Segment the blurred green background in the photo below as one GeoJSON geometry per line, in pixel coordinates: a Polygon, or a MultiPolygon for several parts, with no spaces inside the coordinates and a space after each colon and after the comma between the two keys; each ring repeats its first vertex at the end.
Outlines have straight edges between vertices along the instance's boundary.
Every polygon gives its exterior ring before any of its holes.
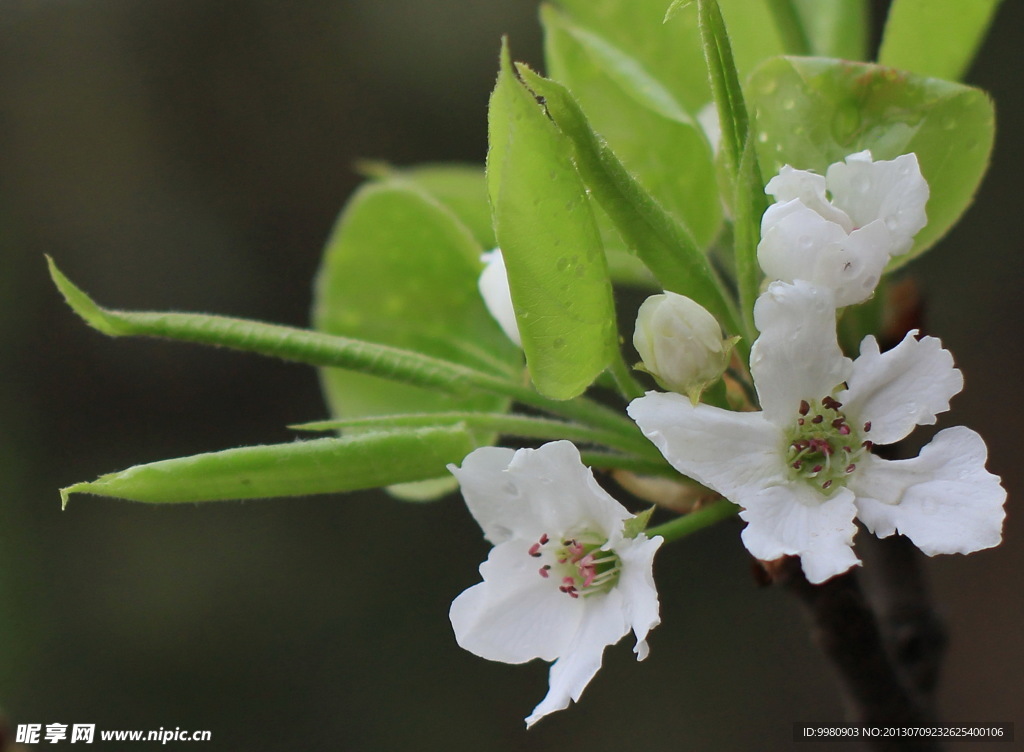
{"type": "MultiPolygon", "coordinates": [[[[286,424],[325,417],[315,373],[307,368],[175,344],[105,339],[74,317],[47,280],[44,252],[103,304],[118,307],[207,311],[305,326],[320,250],[340,207],[357,183],[355,160],[482,162],[486,147],[485,117],[501,33],[510,34],[514,57],[542,65],[533,0],[345,0],[287,3],[262,0],[3,0],[0,11],[0,706],[11,723],[94,723],[105,729],[211,729],[210,750],[545,750],[550,749],[741,750],[790,748],[792,721],[840,721],[839,696],[790,596],[756,587],[734,526],[725,525],[663,551],[656,566],[664,613],[647,662],[637,665],[625,643],[608,651],[605,667],[575,709],[552,716],[527,734],[521,721],[546,691],[546,665],[512,667],[480,660],[456,647],[446,616],[450,599],[474,582],[488,547],[458,498],[416,507],[374,494],[159,508],[80,497],[61,513],[56,488],[133,464],[243,444],[288,441],[286,424]]],[[[1000,125],[993,168],[965,221],[914,268],[928,292],[930,329],[954,351],[968,386],[942,424],[966,423],[983,433],[991,446],[990,470],[1002,474],[1011,494],[1005,544],[992,552],[929,561],[926,568],[953,635],[940,700],[945,721],[1018,721],[1024,673],[1024,551],[1015,495],[1021,484],[1022,248],[1019,231],[1022,157],[1021,54],[1024,2],[1007,0],[968,80],[995,96],[1000,125]]]]}

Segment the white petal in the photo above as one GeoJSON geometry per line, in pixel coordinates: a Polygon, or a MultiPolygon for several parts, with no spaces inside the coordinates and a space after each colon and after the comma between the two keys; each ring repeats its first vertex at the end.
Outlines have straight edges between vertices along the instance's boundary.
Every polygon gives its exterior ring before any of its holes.
{"type": "Polygon", "coordinates": [[[915,459],[888,461],[872,456],[868,464],[862,464],[851,481],[857,497],[858,515],[867,528],[880,537],[886,537],[896,532],[906,535],[926,554],[968,553],[1000,544],[1006,494],[998,477],[985,470],[987,450],[982,438],[975,432],[962,426],[941,430],[915,459]]]}
{"type": "Polygon", "coordinates": [[[767,488],[751,501],[740,515],[748,524],[741,537],[748,550],[758,559],[773,560],[786,555],[800,555],[803,572],[810,583],[818,584],[860,563],[852,549],[853,538],[856,531],[854,495],[849,489],[841,489],[828,499],[802,481],[795,481],[788,484],[767,488]]]}
{"type": "Polygon", "coordinates": [[[777,203],[784,203],[796,199],[830,222],[838,224],[847,232],[853,229],[851,219],[841,210],[832,205],[825,196],[826,182],[825,178],[812,172],[795,169],[786,164],[776,176],[769,181],[765,188],[765,193],[774,196],[777,203]]]}
{"type": "Polygon", "coordinates": [[[586,607],[580,628],[572,643],[552,666],[549,675],[549,693],[525,721],[528,728],[543,717],[553,712],[568,707],[570,700],[577,701],[588,683],[600,668],[605,647],[616,642],[630,630],[624,615],[621,595],[616,588],[605,595],[580,599],[586,607]]]}
{"type": "Polygon", "coordinates": [[[864,301],[873,293],[889,258],[890,236],[883,223],[878,222],[849,234],[840,226],[827,220],[797,200],[790,203],[772,206],[764,215],[762,236],[757,252],[760,265],[768,278],[791,282],[798,279],[832,290],[836,294],[835,306],[841,307],[864,301]]]}
{"type": "Polygon", "coordinates": [[[734,412],[703,404],[693,405],[688,398],[672,393],[648,392],[645,396],[632,401],[626,410],[643,432],[659,449],[672,466],[684,474],[717,491],[734,502],[741,505],[767,485],[783,482],[785,475],[785,438],[779,429],[765,419],[761,412],[734,412]]]}
{"type": "Polygon", "coordinates": [[[963,388],[962,373],[953,366],[953,358],[936,337],[925,337],[917,341],[916,330],[910,332],[899,345],[884,353],[880,353],[877,341],[871,336],[865,338],[861,345],[861,354],[854,362],[848,381],[848,389],[838,397],[848,416],[855,416],[858,423],[871,422],[871,431],[864,436],[877,444],[890,444],[907,436],[916,425],[933,425],[936,421],[936,415],[949,409],[949,400],[963,388]]]}
{"type": "Polygon", "coordinates": [[[486,307],[491,315],[498,323],[508,338],[518,345],[522,344],[511,296],[506,269],[500,249],[495,249],[482,255],[485,266],[478,280],[478,287],[486,307]]]}
{"type": "Polygon", "coordinates": [[[752,347],[750,364],[760,402],[768,420],[781,426],[788,426],[796,417],[801,400],[819,399],[829,394],[845,380],[850,368],[850,361],[843,356],[837,342],[834,297],[831,291],[800,281],[790,284],[775,282],[756,301],[754,311],[755,323],[761,334],[752,347]]]}
{"type": "Polygon", "coordinates": [[[449,615],[459,646],[479,656],[508,663],[520,663],[537,658],[552,661],[565,653],[575,638],[585,614],[584,599],[573,599],[558,590],[557,583],[540,576],[535,559],[529,556],[529,541],[512,540],[496,546],[480,568],[484,581],[463,592],[452,604],[449,615]]]}
{"type": "Polygon", "coordinates": [[[660,623],[660,611],[657,591],[653,577],[653,558],[663,541],[661,537],[650,539],[642,534],[634,538],[623,540],[615,549],[621,560],[621,569],[616,589],[622,595],[625,617],[637,639],[634,649],[638,660],[645,660],[649,651],[646,641],[647,633],[660,623]]]}
{"type": "Polygon", "coordinates": [[[464,460],[461,468],[449,467],[459,481],[468,507],[489,541],[498,543],[513,537],[525,540],[535,540],[543,533],[560,536],[583,530],[602,534],[614,542],[621,536],[622,521],[633,515],[597,484],[589,468],[582,464],[578,449],[569,441],[549,442],[537,449],[521,449],[514,452],[506,448],[485,447],[475,450],[464,460]]]}
{"type": "Polygon", "coordinates": [[[905,252],[911,247],[913,236],[928,223],[924,208],[929,196],[929,188],[921,173],[916,154],[906,154],[889,161],[872,161],[869,151],[846,157],[846,162],[831,165],[826,174],[826,183],[832,195],[834,204],[850,216],[856,227],[863,227],[876,220],[882,220],[892,236],[892,245],[888,252],[895,256],[905,252]]]}

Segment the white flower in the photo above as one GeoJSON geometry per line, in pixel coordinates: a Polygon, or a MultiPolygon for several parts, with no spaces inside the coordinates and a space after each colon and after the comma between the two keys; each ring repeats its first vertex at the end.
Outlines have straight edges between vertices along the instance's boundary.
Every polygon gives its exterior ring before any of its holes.
{"type": "Polygon", "coordinates": [[[652,575],[653,557],[663,539],[624,536],[624,522],[634,516],[599,486],[572,443],[559,440],[534,449],[479,448],[466,457],[461,468],[448,466],[460,483],[468,508],[494,547],[480,569],[484,581],[463,592],[451,605],[450,617],[459,645],[486,659],[518,664],[537,658],[552,662],[548,694],[526,720],[528,727],[546,715],[575,702],[601,665],[604,648],[633,631],[638,641],[634,649],[639,661],[647,656],[646,634],[660,622],[658,598],[652,575]]]}
{"type": "Polygon", "coordinates": [[[872,161],[870,151],[863,151],[831,165],[824,176],[786,166],[764,188],[776,201],[762,217],[758,259],[769,280],[806,280],[835,291],[837,307],[862,302],[872,294],[889,259],[910,250],[914,236],[927,222],[924,208],[930,194],[914,154],[906,154],[890,161],[872,161]],[[831,203],[826,197],[826,188],[831,195],[831,203]]]}
{"type": "Polygon", "coordinates": [[[521,347],[521,339],[511,297],[506,269],[501,251],[498,247],[483,254],[480,260],[485,264],[478,281],[478,287],[485,304],[492,317],[496,320],[510,340],[521,347]]]}
{"type": "Polygon", "coordinates": [[[634,331],[633,342],[643,362],[643,369],[652,374],[665,389],[689,395],[695,402],[704,388],[718,379],[726,368],[735,339],[723,339],[720,324],[707,310],[687,297],[670,292],[648,297],[639,308],[634,331]]]}
{"type": "Polygon", "coordinates": [[[843,356],[836,342],[833,293],[803,282],[773,283],[757,301],[754,320],[762,333],[752,348],[751,369],[763,412],[734,412],[692,402],[675,394],[650,393],[630,403],[629,414],[677,470],[715,490],[742,507],[741,517],[748,523],[741,536],[747,548],[757,559],[768,560],[799,554],[807,580],[818,584],[860,563],[852,550],[855,516],[880,537],[902,532],[927,554],[968,553],[1000,543],[1005,493],[998,478],[985,470],[987,450],[981,437],[965,427],[941,430],[916,459],[888,462],[872,453],[873,446],[898,442],[917,425],[931,425],[962,387],[962,377],[938,339],[910,334],[896,347],[882,354],[874,337],[865,338],[855,362],[843,356]]]}

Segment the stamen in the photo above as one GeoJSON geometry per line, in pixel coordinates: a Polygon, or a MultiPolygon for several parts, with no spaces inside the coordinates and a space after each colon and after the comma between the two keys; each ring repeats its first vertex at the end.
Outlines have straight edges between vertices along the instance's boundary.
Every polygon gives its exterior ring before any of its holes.
{"type": "Polygon", "coordinates": [[[823,416],[819,414],[812,418],[811,422],[814,424],[819,424],[823,422],[823,416]]]}
{"type": "Polygon", "coordinates": [[[866,423],[865,421],[863,428],[864,432],[869,432],[871,429],[872,424],[871,421],[867,421],[866,423]]]}
{"type": "Polygon", "coordinates": [[[852,463],[846,467],[845,470],[846,473],[852,473],[856,468],[856,464],[852,463]]]}
{"type": "Polygon", "coordinates": [[[541,577],[545,578],[549,578],[549,571],[551,567],[550,565],[543,565],[538,571],[541,577]]]}
{"type": "Polygon", "coordinates": [[[805,416],[809,413],[810,409],[809,403],[805,400],[801,400],[799,408],[799,413],[801,416],[805,416]]]}

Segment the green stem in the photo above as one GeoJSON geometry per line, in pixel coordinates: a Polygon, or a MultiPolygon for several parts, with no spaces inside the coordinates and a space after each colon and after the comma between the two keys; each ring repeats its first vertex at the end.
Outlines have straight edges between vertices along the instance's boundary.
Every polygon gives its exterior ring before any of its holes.
{"type": "Polygon", "coordinates": [[[625,360],[620,348],[616,348],[616,354],[611,363],[609,369],[620,395],[628,402],[644,395],[645,390],[635,378],[625,360]]]}
{"type": "Polygon", "coordinates": [[[651,537],[657,535],[663,537],[666,542],[677,540],[714,524],[720,521],[738,514],[741,508],[724,498],[716,501],[698,510],[678,517],[671,521],[646,530],[646,536],[651,537]]]}
{"type": "Polygon", "coordinates": [[[597,451],[581,451],[581,457],[584,464],[592,467],[623,469],[646,475],[655,475],[678,478],[678,473],[664,461],[650,460],[634,456],[621,454],[613,454],[597,451]]]}

